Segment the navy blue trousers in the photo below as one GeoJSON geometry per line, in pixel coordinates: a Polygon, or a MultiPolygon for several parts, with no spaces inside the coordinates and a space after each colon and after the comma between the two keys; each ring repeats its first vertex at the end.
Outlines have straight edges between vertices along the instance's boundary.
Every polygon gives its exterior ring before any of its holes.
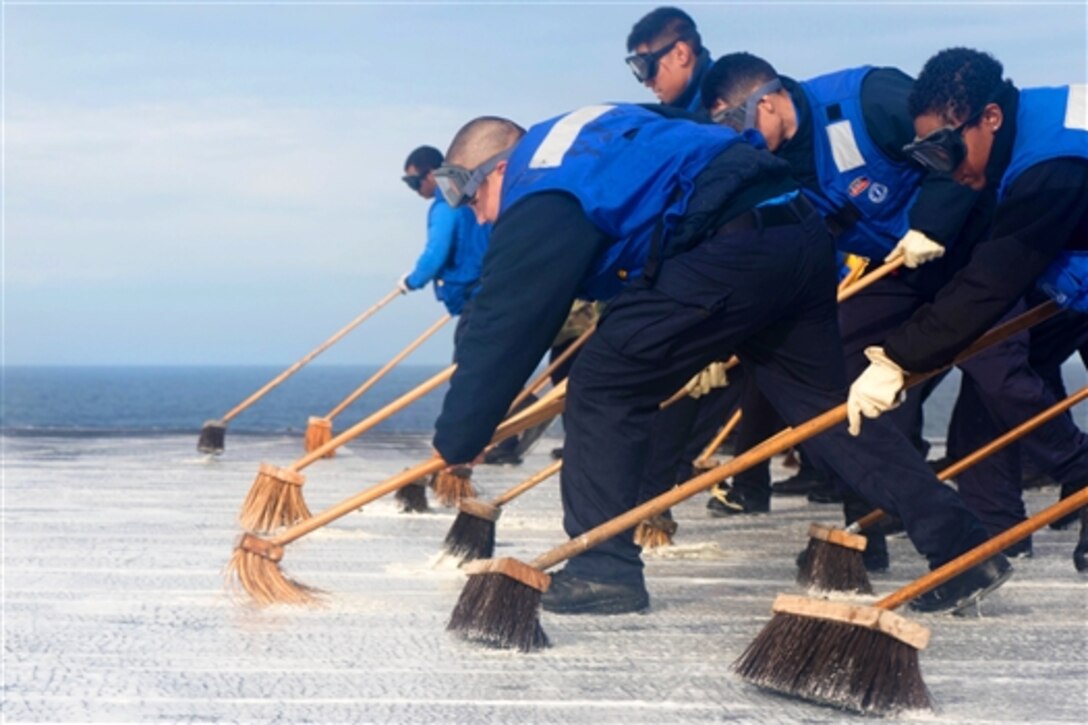
{"type": "MultiPolygon", "coordinates": [[[[608,306],[598,328],[572,369],[564,424],[567,434],[561,483],[566,534],[574,538],[635,506],[642,474],[649,454],[658,404],[710,362],[739,354],[746,372],[788,424],[797,425],[845,401],[846,379],[836,314],[836,263],[833,246],[820,217],[812,211],[798,224],[720,234],[664,262],[652,284],[642,280],[631,285],[608,306]]],[[[844,423],[810,441],[807,449],[860,496],[901,518],[915,546],[936,567],[984,540],[985,531],[951,488],[941,485],[905,437],[890,422],[866,420],[861,437],[850,437],[844,423]]],[[[566,567],[573,574],[597,581],[642,582],[640,552],[629,531],[573,558],[566,567]]]]}

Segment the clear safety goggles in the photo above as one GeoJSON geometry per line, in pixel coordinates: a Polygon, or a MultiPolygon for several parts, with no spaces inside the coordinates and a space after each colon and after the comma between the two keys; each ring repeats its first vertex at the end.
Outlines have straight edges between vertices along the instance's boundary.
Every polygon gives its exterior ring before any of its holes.
{"type": "Polygon", "coordinates": [[[473,201],[479,188],[487,176],[494,171],[498,164],[510,156],[515,147],[510,147],[489,158],[472,170],[458,165],[443,165],[433,171],[434,178],[436,185],[449,205],[453,207],[458,207],[473,201]]]}
{"type": "Polygon", "coordinates": [[[714,123],[728,126],[739,132],[756,127],[758,104],[764,97],[780,90],[783,86],[781,80],[776,78],[756,88],[741,104],[718,111],[711,115],[711,119],[714,123]]]}
{"type": "Polygon", "coordinates": [[[633,54],[624,59],[626,63],[640,83],[644,83],[653,79],[657,74],[659,66],[659,60],[673,49],[680,39],[678,38],[660,49],[647,53],[633,54]]]}

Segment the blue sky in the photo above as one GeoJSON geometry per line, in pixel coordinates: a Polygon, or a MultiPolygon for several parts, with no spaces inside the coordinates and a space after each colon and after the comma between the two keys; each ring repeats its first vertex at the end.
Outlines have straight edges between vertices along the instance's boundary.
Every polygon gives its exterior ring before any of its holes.
{"type": "MultiPolygon", "coordinates": [[[[654,3],[185,3],[3,2],[3,184],[4,356],[6,364],[286,364],[300,357],[389,290],[422,249],[426,205],[399,181],[406,153],[423,142],[444,148],[461,123],[481,113],[508,115],[524,125],[594,101],[652,101],[622,63],[628,30],[654,3]]],[[[731,2],[677,4],[693,16],[713,54],[747,50],[765,56],[783,73],[800,78],[858,64],[896,65],[915,75],[930,54],[953,44],[994,52],[1018,85],[1048,85],[1088,81],[1085,2],[1058,3],[731,2]]],[[[331,363],[383,362],[443,312],[427,289],[397,301],[319,359],[331,363]]],[[[450,328],[416,354],[418,363],[449,359],[450,328]]]]}

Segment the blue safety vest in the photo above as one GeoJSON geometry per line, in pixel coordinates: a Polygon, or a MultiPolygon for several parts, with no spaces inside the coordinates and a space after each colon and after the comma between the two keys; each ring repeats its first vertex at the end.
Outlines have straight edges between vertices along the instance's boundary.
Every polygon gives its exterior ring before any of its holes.
{"type": "MultiPolygon", "coordinates": [[[[1002,202],[1006,198],[1013,183],[1025,170],[1043,162],[1059,158],[1078,158],[1088,160],[1088,86],[1071,86],[1025,89],[1020,91],[1016,130],[1011,159],[998,187],[998,199],[1002,202]]],[[[1063,306],[1088,314],[1088,250],[1062,252],[1037,280],[1037,286],[1063,306]]]]}
{"type": "Polygon", "coordinates": [[[637,105],[621,104],[588,106],[531,127],[509,159],[502,190],[501,213],[529,194],[560,190],[577,198],[588,218],[613,242],[600,254],[582,284],[578,297],[593,300],[609,299],[640,274],[648,258],[655,229],[663,222],[661,246],[666,248],[668,233],[685,211],[698,174],[731,144],[745,141],[762,144],[757,135],[742,135],[722,126],[667,119],[637,105]]]}
{"type": "Polygon", "coordinates": [[[451,253],[444,266],[434,280],[433,287],[437,299],[442,302],[452,316],[460,314],[466,302],[474,296],[478,288],[483,259],[488,246],[491,229],[491,224],[479,225],[472,210],[466,207],[460,210],[455,242],[451,253]]]}
{"type": "Polygon", "coordinates": [[[819,190],[803,189],[809,199],[825,217],[835,216],[847,203],[857,210],[857,220],[836,238],[836,245],[840,250],[879,260],[884,258],[909,229],[908,211],[917,194],[922,173],[907,163],[890,160],[868,134],[862,112],[861,89],[863,80],[873,68],[866,66],[820,76],[800,83],[808,101],[812,116],[814,149],[819,190]]]}

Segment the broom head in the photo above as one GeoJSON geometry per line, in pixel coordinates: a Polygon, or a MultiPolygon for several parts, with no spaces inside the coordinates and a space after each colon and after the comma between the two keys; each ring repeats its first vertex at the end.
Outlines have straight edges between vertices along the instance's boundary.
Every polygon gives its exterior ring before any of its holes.
{"type": "Polygon", "coordinates": [[[822,591],[855,592],[861,594],[872,594],[873,590],[865,568],[862,553],[867,545],[867,538],[838,529],[813,523],[810,528],[810,539],[806,550],[801,556],[802,562],[797,575],[797,583],[804,587],[822,591]]]}
{"type": "Polygon", "coordinates": [[[467,466],[455,466],[440,472],[433,478],[433,486],[436,497],[441,504],[448,507],[457,505],[462,499],[475,497],[477,494],[471,483],[471,477],[472,469],[467,466]]]}
{"type": "Polygon", "coordinates": [[[247,530],[253,532],[270,531],[282,526],[289,526],[312,515],[306,504],[302,494],[302,487],[306,478],[299,472],[262,463],[257,476],[249,491],[239,514],[239,522],[247,530]]]}
{"type": "Polygon", "coordinates": [[[465,498],[458,505],[460,510],[444,540],[444,548],[447,553],[464,561],[489,558],[494,554],[496,522],[501,514],[501,508],[474,498],[465,498]]]}
{"type": "MultiPolygon", "coordinates": [[[[308,423],[304,439],[304,448],[307,453],[313,452],[328,442],[332,439],[332,422],[329,418],[309,417],[308,423]]],[[[324,454],[322,458],[331,458],[335,456],[335,448],[324,454]]]]}
{"type": "Polygon", "coordinates": [[[550,584],[551,577],[538,569],[511,558],[474,561],[464,567],[469,576],[446,629],[467,640],[497,648],[516,649],[527,652],[547,647],[550,643],[539,622],[540,597],[550,584]]]}
{"type": "Polygon", "coordinates": [[[283,555],[283,548],[250,534],[243,534],[237,543],[227,569],[228,584],[232,589],[245,591],[254,603],[263,606],[277,603],[300,604],[319,604],[319,591],[284,576],[278,564],[283,555]]]}
{"type": "Polygon", "coordinates": [[[429,507],[426,492],[427,479],[421,479],[410,483],[400,488],[395,492],[394,497],[402,513],[421,513],[429,511],[429,507]]]}
{"type": "Polygon", "coordinates": [[[634,532],[634,543],[646,550],[652,549],[673,544],[673,536],[678,528],[677,523],[669,517],[660,514],[651,517],[639,523],[634,532]]]}
{"type": "Polygon", "coordinates": [[[928,644],[929,630],[885,609],[781,594],[774,602],[772,618],[733,666],[738,675],[752,684],[791,696],[869,714],[894,714],[905,710],[932,709],[932,703],[919,668],[918,652],[928,644]]]}
{"type": "Polygon", "coordinates": [[[200,453],[219,455],[224,451],[225,439],[226,422],[219,420],[209,420],[204,423],[198,440],[197,448],[200,453]]]}

